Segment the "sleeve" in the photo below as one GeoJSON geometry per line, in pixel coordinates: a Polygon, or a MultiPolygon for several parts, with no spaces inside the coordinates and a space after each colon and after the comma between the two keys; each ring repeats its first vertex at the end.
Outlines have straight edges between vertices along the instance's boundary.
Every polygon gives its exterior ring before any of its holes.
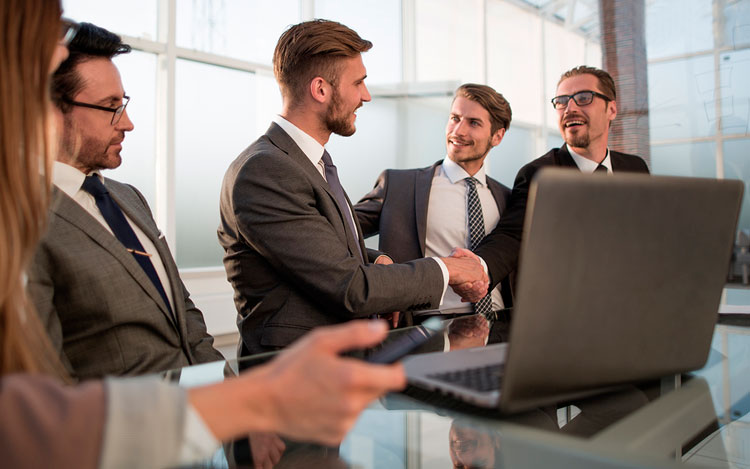
{"type": "Polygon", "coordinates": [[[68,467],[93,468],[99,464],[105,423],[105,393],[101,383],[90,383],[74,387],[67,387],[50,378],[37,375],[11,375],[0,377],[0,452],[4,466],[13,468],[68,467]]]}
{"type": "Polygon", "coordinates": [[[354,317],[359,317],[380,312],[435,307],[439,304],[443,280],[438,264],[426,259],[419,259],[405,264],[381,265],[364,265],[352,256],[324,212],[334,202],[317,191],[302,169],[294,161],[269,154],[256,154],[239,168],[229,190],[229,204],[239,237],[247,243],[283,277],[310,297],[318,299],[320,304],[334,305],[354,317]]]}
{"type": "Polygon", "coordinates": [[[183,299],[185,306],[185,315],[188,341],[192,352],[195,358],[199,363],[203,363],[225,359],[221,353],[213,347],[214,339],[208,332],[203,314],[195,305],[192,301],[189,293],[182,282],[180,281],[183,294],[183,299]]]}
{"type": "Polygon", "coordinates": [[[362,229],[362,235],[366,238],[379,233],[380,217],[387,191],[388,175],[388,170],[381,173],[376,181],[373,189],[367,194],[361,198],[353,208],[356,216],[362,229]]]}

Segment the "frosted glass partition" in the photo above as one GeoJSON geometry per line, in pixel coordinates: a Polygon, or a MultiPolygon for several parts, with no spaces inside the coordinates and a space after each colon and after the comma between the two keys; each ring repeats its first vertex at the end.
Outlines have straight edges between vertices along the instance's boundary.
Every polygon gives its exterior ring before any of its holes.
{"type": "Polygon", "coordinates": [[[743,199],[743,205],[739,222],[738,229],[743,229],[750,230],[750,139],[726,140],[723,147],[724,155],[724,168],[725,178],[738,179],[745,182],[745,189],[743,199]]]}
{"type": "Polygon", "coordinates": [[[542,65],[542,37],[541,32],[542,20],[538,15],[508,3],[500,2],[489,2],[487,6],[488,40],[487,63],[488,71],[488,84],[504,95],[509,102],[513,113],[513,119],[541,126],[543,119],[544,94],[530,90],[541,90],[543,86],[542,65]],[[511,41],[516,44],[524,44],[523,48],[510,46],[511,41]]]}
{"type": "Polygon", "coordinates": [[[416,20],[416,52],[417,60],[416,67],[417,81],[456,80],[463,82],[484,82],[482,63],[484,59],[482,47],[483,41],[483,17],[482,0],[466,0],[459,2],[448,0],[415,0],[416,20]]]}
{"type": "Polygon", "coordinates": [[[126,2],[120,2],[97,0],[63,0],[64,16],[79,22],[88,22],[122,34],[152,40],[157,40],[157,24],[158,2],[151,0],[130,0],[126,2]]]}
{"type": "Polygon", "coordinates": [[[646,23],[647,55],[649,59],[680,55],[709,50],[713,47],[713,33],[712,0],[660,0],[646,3],[646,23]]]}
{"type": "Polygon", "coordinates": [[[272,61],[273,51],[279,37],[288,26],[299,22],[300,13],[298,0],[249,1],[237,0],[211,1],[207,0],[177,1],[177,22],[176,37],[178,46],[270,65],[272,61]]]}
{"type": "Polygon", "coordinates": [[[648,70],[650,136],[652,140],[703,137],[715,134],[716,103],[714,91],[715,85],[713,56],[705,55],[692,58],[649,64],[648,70]]]}
{"type": "MultiPolygon", "coordinates": [[[[722,54],[720,58],[720,74],[721,80],[720,92],[722,96],[722,132],[728,134],[750,134],[750,85],[750,49],[738,51],[722,54]]],[[[748,26],[750,29],[750,20],[748,26]]]]}
{"type": "Polygon", "coordinates": [[[176,244],[176,256],[180,268],[219,266],[224,253],[217,240],[216,232],[219,222],[218,208],[221,182],[228,166],[242,150],[258,137],[256,118],[256,78],[254,74],[178,59],[176,75],[176,166],[175,176],[177,237],[176,244]],[[218,82],[222,86],[212,86],[218,82]]]}
{"type": "Polygon", "coordinates": [[[401,6],[400,0],[359,0],[355,2],[348,0],[316,0],[315,5],[315,17],[327,19],[340,22],[353,29],[362,37],[373,43],[373,48],[363,56],[368,76],[365,84],[394,83],[401,81],[402,73],[401,6]]]}
{"type": "Polygon", "coordinates": [[[134,130],[126,134],[123,145],[121,166],[115,170],[104,172],[106,176],[134,185],[143,193],[153,210],[155,205],[156,179],[156,68],[157,64],[156,55],[137,51],[116,57],[114,61],[120,72],[125,92],[131,98],[126,111],[134,126],[134,130]]]}
{"type": "Polygon", "coordinates": [[[714,142],[694,142],[690,143],[669,145],[652,145],[651,150],[651,173],[656,174],[678,176],[687,176],[716,178],[716,160],[715,155],[716,147],[714,142]]]}
{"type": "Polygon", "coordinates": [[[724,31],[724,44],[732,48],[742,46],[747,47],[750,43],[750,2],[744,0],[739,1],[729,2],[724,3],[723,19],[724,31]]]}

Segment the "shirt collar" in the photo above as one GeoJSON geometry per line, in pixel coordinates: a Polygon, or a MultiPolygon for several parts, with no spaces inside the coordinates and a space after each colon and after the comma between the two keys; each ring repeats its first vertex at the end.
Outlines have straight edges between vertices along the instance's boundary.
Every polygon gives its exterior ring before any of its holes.
{"type": "MultiPolygon", "coordinates": [[[[580,170],[581,172],[588,173],[593,173],[599,165],[599,164],[574,152],[570,147],[566,147],[569,153],[580,170]]],[[[609,149],[607,148],[605,159],[600,163],[607,168],[609,173],[613,172],[611,162],[609,149]]]]}
{"type": "Polygon", "coordinates": [[[322,157],[325,148],[311,136],[303,131],[293,124],[281,116],[279,115],[274,117],[273,121],[283,129],[292,139],[312,163],[317,166],[322,157]]]}
{"type": "MultiPolygon", "coordinates": [[[[53,165],[53,183],[62,191],[72,198],[80,190],[85,178],[87,175],[76,168],[70,165],[57,161],[55,161],[53,165]]],[[[94,171],[90,174],[95,174],[101,179],[102,177],[98,171],[94,171]]]]}
{"type": "MultiPolygon", "coordinates": [[[[459,165],[447,156],[446,156],[442,162],[443,169],[450,182],[454,184],[462,181],[466,178],[471,176],[459,165]]],[[[482,165],[475,175],[473,176],[481,185],[486,186],[486,173],[484,163],[482,165]]]]}

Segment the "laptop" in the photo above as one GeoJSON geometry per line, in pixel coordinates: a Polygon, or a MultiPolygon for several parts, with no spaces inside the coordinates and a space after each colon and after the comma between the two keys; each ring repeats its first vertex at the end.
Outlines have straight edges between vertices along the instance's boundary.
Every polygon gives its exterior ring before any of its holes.
{"type": "Polygon", "coordinates": [[[510,413],[589,395],[627,383],[657,378],[700,368],[707,361],[722,290],[727,277],[744,186],[742,181],[651,176],[639,174],[593,175],[552,167],[541,171],[530,189],[520,257],[515,307],[508,343],[452,352],[415,355],[403,361],[410,385],[439,393],[482,407],[492,407],[510,413]],[[473,384],[471,389],[464,384],[467,374],[473,384]]]}

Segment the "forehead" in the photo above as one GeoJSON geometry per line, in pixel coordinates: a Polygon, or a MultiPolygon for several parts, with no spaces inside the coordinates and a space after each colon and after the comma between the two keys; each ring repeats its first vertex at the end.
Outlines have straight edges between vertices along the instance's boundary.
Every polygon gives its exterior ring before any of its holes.
{"type": "Polygon", "coordinates": [[[457,96],[454,100],[451,107],[451,114],[459,115],[464,117],[489,121],[489,112],[480,104],[463,96],[457,96]]]}
{"type": "Polygon", "coordinates": [[[579,91],[588,90],[602,92],[599,86],[599,81],[596,76],[589,74],[583,74],[567,78],[558,85],[556,95],[572,95],[579,91]]]}
{"type": "Polygon", "coordinates": [[[113,97],[121,98],[124,94],[124,90],[119,72],[117,68],[111,60],[104,58],[96,58],[82,62],[76,66],[76,70],[84,85],[74,99],[86,98],[98,100],[113,97]]]}

